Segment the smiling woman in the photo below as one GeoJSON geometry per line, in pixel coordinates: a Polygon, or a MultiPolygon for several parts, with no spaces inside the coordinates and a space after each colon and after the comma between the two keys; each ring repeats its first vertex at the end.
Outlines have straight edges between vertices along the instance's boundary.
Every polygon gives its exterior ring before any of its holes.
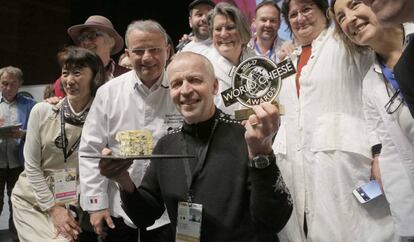
{"type": "Polygon", "coordinates": [[[215,99],[216,106],[224,112],[233,116],[235,110],[243,108],[239,103],[231,105],[233,106],[226,107],[224,104],[220,94],[232,86],[231,81],[230,73],[233,68],[238,65],[244,60],[255,55],[254,51],[247,46],[251,36],[249,26],[246,19],[239,9],[227,3],[218,3],[215,7],[209,14],[208,19],[209,28],[213,43],[213,48],[205,55],[213,64],[215,75],[219,82],[219,89],[215,99]]]}
{"type": "Polygon", "coordinates": [[[382,148],[376,152],[373,164],[373,175],[382,185],[394,219],[396,233],[402,237],[413,237],[414,212],[414,203],[407,203],[403,201],[414,201],[414,170],[412,165],[414,160],[414,125],[406,103],[401,95],[398,83],[394,77],[393,69],[401,55],[408,35],[414,33],[414,24],[408,24],[392,27],[385,27],[379,23],[373,11],[360,0],[337,0],[332,2],[330,13],[335,20],[337,29],[350,44],[356,46],[368,46],[376,52],[376,60],[363,81],[364,109],[370,135],[371,146],[381,144],[382,148]]]}
{"type": "Polygon", "coordinates": [[[394,232],[391,219],[385,198],[380,198],[371,206],[361,206],[352,194],[352,190],[365,183],[369,182],[371,174],[371,155],[363,112],[362,91],[362,80],[372,62],[372,53],[350,53],[342,40],[334,35],[334,28],[329,25],[329,20],[326,15],[329,5],[327,0],[285,0],[282,6],[282,12],[300,46],[289,56],[297,69],[296,75],[285,78],[279,96],[279,103],[283,104],[285,113],[273,147],[278,156],[277,161],[290,190],[294,192],[295,211],[281,235],[291,241],[333,241],[354,241],[358,242],[373,241],[392,241],[394,232]]]}
{"type": "Polygon", "coordinates": [[[77,181],[65,178],[77,177],[78,159],[78,147],[83,124],[87,115],[96,90],[107,79],[102,62],[96,54],[84,48],[69,47],[58,54],[59,63],[62,69],[62,82],[67,95],[62,101],[55,105],[44,102],[37,104],[33,109],[29,118],[24,155],[26,160],[25,169],[17,182],[12,194],[13,214],[20,241],[53,241],[55,237],[60,241],[72,241],[79,237],[81,230],[73,215],[67,209],[70,204],[77,205],[77,181]]]}

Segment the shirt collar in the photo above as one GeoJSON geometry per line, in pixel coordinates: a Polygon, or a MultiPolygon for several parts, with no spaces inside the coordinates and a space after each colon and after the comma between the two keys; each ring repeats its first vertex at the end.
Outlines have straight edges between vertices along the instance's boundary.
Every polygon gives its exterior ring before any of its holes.
{"type": "Polygon", "coordinates": [[[157,90],[160,86],[167,87],[168,87],[167,78],[165,78],[165,71],[164,71],[156,82],[149,88],[141,81],[136,72],[137,71],[133,71],[135,77],[133,83],[133,88],[139,91],[142,91],[148,94],[157,90]]]}

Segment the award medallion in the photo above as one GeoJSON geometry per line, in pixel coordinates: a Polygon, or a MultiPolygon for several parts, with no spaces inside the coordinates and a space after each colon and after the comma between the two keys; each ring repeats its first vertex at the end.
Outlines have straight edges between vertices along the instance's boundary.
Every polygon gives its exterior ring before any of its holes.
{"type": "Polygon", "coordinates": [[[235,110],[235,118],[238,120],[244,120],[254,113],[251,107],[266,102],[274,102],[280,91],[282,82],[283,79],[297,72],[296,71],[290,59],[285,60],[276,65],[273,61],[265,57],[257,56],[245,60],[236,67],[232,74],[232,87],[222,92],[222,98],[226,107],[238,102],[247,107],[247,109],[239,110],[235,110]]]}

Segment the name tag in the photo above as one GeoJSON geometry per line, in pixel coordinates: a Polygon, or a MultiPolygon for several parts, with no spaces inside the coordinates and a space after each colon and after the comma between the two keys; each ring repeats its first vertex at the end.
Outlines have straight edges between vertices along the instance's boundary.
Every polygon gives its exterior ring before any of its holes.
{"type": "Polygon", "coordinates": [[[177,227],[176,234],[176,242],[200,242],[200,236],[202,217],[202,204],[198,204],[194,203],[189,204],[188,202],[179,202],[178,207],[177,227]]]}
{"type": "Polygon", "coordinates": [[[77,180],[76,182],[77,176],[76,169],[74,168],[70,168],[66,170],[59,170],[54,172],[53,175],[53,185],[54,189],[53,190],[54,194],[55,202],[58,202],[67,204],[72,203],[76,203],[77,201],[77,180]]]}

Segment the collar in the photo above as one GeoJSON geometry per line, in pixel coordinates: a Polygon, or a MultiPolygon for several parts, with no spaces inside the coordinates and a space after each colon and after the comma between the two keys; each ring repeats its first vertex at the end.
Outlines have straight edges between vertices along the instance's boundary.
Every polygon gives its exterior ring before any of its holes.
{"type": "Polygon", "coordinates": [[[220,116],[221,111],[219,109],[215,108],[215,112],[212,117],[211,117],[207,120],[199,123],[193,124],[189,124],[184,121],[182,128],[182,131],[187,134],[191,136],[194,136],[202,140],[206,140],[208,139],[216,121],[220,116]]]}
{"type": "Polygon", "coordinates": [[[0,93],[0,103],[5,102],[3,103],[10,104],[16,103],[19,96],[19,94],[17,94],[14,100],[10,102],[3,97],[2,93],[0,93]]]}
{"type": "Polygon", "coordinates": [[[149,88],[141,81],[136,72],[137,71],[129,72],[134,74],[134,78],[131,78],[132,82],[131,84],[132,84],[133,89],[138,90],[144,91],[146,93],[150,93],[156,91],[160,86],[164,88],[168,88],[168,81],[166,77],[165,71],[163,71],[163,72],[156,82],[149,88]]]}

